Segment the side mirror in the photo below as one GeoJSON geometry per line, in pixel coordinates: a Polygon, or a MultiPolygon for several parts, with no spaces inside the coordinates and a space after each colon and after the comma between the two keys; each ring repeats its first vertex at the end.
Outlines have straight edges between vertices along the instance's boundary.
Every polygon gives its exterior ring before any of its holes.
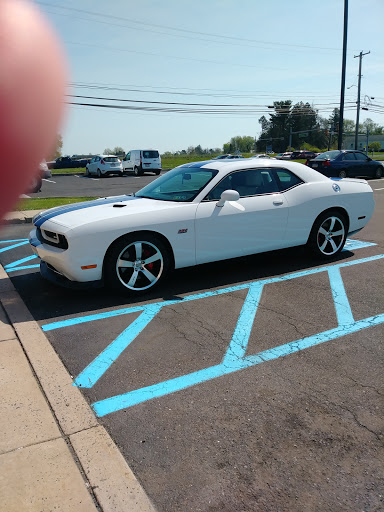
{"type": "Polygon", "coordinates": [[[222,192],[220,199],[215,206],[219,207],[223,207],[226,201],[238,201],[240,198],[239,192],[232,190],[229,189],[222,192]]]}

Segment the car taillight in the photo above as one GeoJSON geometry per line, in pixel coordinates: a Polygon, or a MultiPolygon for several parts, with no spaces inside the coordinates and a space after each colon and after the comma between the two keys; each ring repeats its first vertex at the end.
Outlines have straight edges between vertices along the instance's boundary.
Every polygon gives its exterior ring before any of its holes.
{"type": "Polygon", "coordinates": [[[100,163],[104,165],[104,163],[105,163],[103,159],[102,159],[100,163]]]}
{"type": "Polygon", "coordinates": [[[325,160],[327,161],[324,161],[323,166],[330,166],[331,165],[329,160],[325,160]]]}

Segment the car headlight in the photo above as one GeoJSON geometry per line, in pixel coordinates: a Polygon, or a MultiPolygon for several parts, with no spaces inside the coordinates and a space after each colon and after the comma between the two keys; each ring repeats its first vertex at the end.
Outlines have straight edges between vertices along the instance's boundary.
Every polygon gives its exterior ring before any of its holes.
{"type": "Polygon", "coordinates": [[[40,242],[59,248],[64,249],[64,250],[68,249],[68,241],[64,235],[37,227],[36,230],[37,237],[40,242]]]}

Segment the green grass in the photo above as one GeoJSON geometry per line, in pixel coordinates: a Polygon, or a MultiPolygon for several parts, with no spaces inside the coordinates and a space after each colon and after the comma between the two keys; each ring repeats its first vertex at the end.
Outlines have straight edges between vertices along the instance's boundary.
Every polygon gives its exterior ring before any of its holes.
{"type": "Polygon", "coordinates": [[[58,206],[97,199],[96,197],[56,197],[54,198],[40,198],[26,199],[22,199],[15,209],[16,211],[33,210],[43,210],[58,206]]]}
{"type": "Polygon", "coordinates": [[[59,174],[81,174],[85,173],[86,168],[68,168],[66,169],[51,169],[52,175],[59,174]]]}

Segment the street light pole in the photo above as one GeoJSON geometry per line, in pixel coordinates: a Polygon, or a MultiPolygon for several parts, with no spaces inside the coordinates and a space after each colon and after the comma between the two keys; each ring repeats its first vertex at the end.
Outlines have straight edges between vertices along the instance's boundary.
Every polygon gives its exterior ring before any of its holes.
{"type": "Polygon", "coordinates": [[[343,45],[342,70],[341,86],[340,105],[340,117],[339,121],[338,142],[338,149],[341,150],[342,146],[343,131],[344,109],[345,85],[346,64],[347,44],[347,37],[348,15],[348,0],[344,0],[344,22],[343,45]]]}

